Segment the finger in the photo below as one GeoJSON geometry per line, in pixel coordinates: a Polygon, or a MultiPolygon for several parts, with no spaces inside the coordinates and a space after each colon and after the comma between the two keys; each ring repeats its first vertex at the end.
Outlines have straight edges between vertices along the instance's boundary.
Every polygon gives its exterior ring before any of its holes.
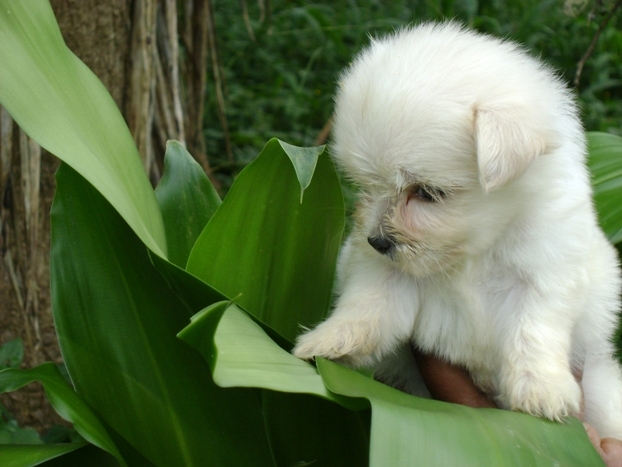
{"type": "Polygon", "coordinates": [[[607,467],[622,467],[622,441],[611,438],[605,438],[601,439],[596,429],[587,423],[583,423],[588,436],[595,449],[599,454],[607,467]]]}
{"type": "Polygon", "coordinates": [[[600,442],[600,447],[601,455],[607,467],[622,467],[622,441],[616,439],[610,438],[603,438],[600,442]]]}

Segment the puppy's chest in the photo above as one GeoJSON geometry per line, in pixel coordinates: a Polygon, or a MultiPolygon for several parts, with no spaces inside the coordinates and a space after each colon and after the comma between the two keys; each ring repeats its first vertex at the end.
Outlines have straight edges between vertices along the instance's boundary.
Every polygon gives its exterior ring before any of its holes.
{"type": "Polygon", "coordinates": [[[486,293],[485,288],[476,283],[436,285],[422,288],[420,299],[420,309],[415,322],[413,337],[415,342],[424,350],[438,354],[452,362],[462,364],[473,370],[483,371],[494,366],[495,357],[498,353],[495,349],[495,319],[492,302],[486,293]]]}

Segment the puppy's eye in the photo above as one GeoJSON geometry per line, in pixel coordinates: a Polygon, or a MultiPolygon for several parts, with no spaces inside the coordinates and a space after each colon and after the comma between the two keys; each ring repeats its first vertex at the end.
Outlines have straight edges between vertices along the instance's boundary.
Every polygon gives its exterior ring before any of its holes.
{"type": "Polygon", "coordinates": [[[423,186],[417,186],[412,189],[409,195],[409,199],[415,198],[421,201],[432,203],[438,202],[445,196],[445,192],[439,189],[423,186]]]}
{"type": "Polygon", "coordinates": [[[424,201],[431,202],[437,201],[436,200],[432,193],[427,189],[423,187],[419,187],[416,191],[415,194],[418,198],[424,201]]]}

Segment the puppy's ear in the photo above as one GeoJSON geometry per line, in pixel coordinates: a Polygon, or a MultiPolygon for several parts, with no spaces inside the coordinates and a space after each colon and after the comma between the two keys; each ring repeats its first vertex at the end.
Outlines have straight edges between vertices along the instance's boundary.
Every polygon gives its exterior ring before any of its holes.
{"type": "Polygon", "coordinates": [[[503,107],[481,106],[474,109],[474,128],[480,183],[487,192],[493,191],[505,185],[521,175],[535,157],[546,151],[548,131],[540,123],[540,118],[534,118],[533,112],[519,105],[503,107]]]}

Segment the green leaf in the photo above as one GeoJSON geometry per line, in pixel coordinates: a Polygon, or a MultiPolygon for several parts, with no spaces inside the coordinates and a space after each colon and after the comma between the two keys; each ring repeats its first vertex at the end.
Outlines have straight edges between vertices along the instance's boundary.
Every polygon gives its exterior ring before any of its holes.
{"type": "Polygon", "coordinates": [[[590,132],[588,136],[589,166],[592,173],[592,182],[594,189],[594,198],[601,225],[607,236],[613,244],[622,243],[622,137],[606,133],[590,132]]]}
{"type": "Polygon", "coordinates": [[[582,423],[576,419],[572,419],[567,423],[559,424],[525,414],[495,409],[478,409],[421,398],[408,395],[328,360],[317,358],[318,369],[328,389],[344,396],[368,399],[372,407],[370,466],[405,465],[444,466],[453,465],[467,466],[504,465],[548,466],[553,465],[603,465],[602,460],[589,441],[582,423]]]}
{"type": "MultiPolygon", "coordinates": [[[[0,464],[4,467],[27,467],[39,465],[45,462],[76,450],[85,446],[87,443],[67,443],[65,444],[54,444],[27,446],[28,445],[0,445],[0,464]]],[[[95,467],[98,465],[88,464],[95,467]]],[[[65,466],[72,465],[64,463],[65,466]]],[[[110,464],[114,466],[119,464],[110,464]]]]}
{"type": "Polygon", "coordinates": [[[31,427],[20,428],[15,420],[11,420],[0,425],[0,444],[34,445],[39,445],[43,443],[35,429],[31,427]]]}
{"type": "Polygon", "coordinates": [[[92,445],[87,445],[58,457],[56,457],[40,465],[47,467],[117,467],[119,464],[114,458],[104,451],[92,445]]]}
{"type": "Polygon", "coordinates": [[[54,363],[45,363],[32,369],[27,370],[13,369],[7,369],[0,372],[0,393],[16,390],[32,382],[37,381],[41,382],[52,406],[64,419],[74,424],[74,428],[86,440],[115,456],[121,465],[126,465],[119,451],[97,416],[85,402],[79,397],[65,380],[54,363]]]}
{"type": "Polygon", "coordinates": [[[262,392],[262,406],[271,447],[278,466],[292,466],[365,467],[369,466],[369,410],[354,412],[326,400],[305,394],[285,393],[266,390],[262,392]]]}
{"type": "Polygon", "coordinates": [[[3,344],[0,348],[0,370],[7,368],[17,368],[21,365],[23,358],[23,345],[21,339],[14,339],[3,344]]]}
{"type": "MultiPolygon", "coordinates": [[[[240,173],[225,199],[199,237],[190,255],[187,270],[210,285],[288,339],[292,342],[302,326],[309,326],[321,320],[329,308],[336,261],[344,225],[344,211],[340,185],[332,162],[326,153],[316,156],[314,151],[300,151],[294,159],[306,159],[306,163],[298,162],[298,167],[311,166],[311,160],[317,157],[317,163],[312,181],[305,191],[304,201],[300,202],[301,185],[291,160],[278,140],[274,139],[267,144],[258,158],[240,173]]],[[[302,173],[309,174],[308,170],[300,169],[302,173]]]]}
{"type": "Polygon", "coordinates": [[[187,151],[182,144],[176,141],[168,141],[164,161],[164,170],[163,175],[155,191],[156,198],[162,213],[166,233],[169,261],[184,268],[193,245],[208,221],[221,203],[219,196],[203,170],[187,151]]]}
{"type": "Polygon", "coordinates": [[[204,308],[214,303],[225,300],[227,298],[206,284],[202,281],[178,266],[149,252],[148,252],[151,261],[154,267],[158,270],[169,287],[176,293],[178,297],[186,306],[189,311],[190,317],[204,308]]]}
{"type": "Polygon", "coordinates": [[[300,201],[302,204],[304,191],[307,189],[311,182],[319,156],[325,151],[325,145],[317,147],[298,147],[279,140],[279,143],[281,147],[289,157],[294,167],[300,186],[300,201]]]}
{"type": "Polygon", "coordinates": [[[213,341],[214,345],[213,379],[220,387],[247,386],[290,392],[312,394],[334,401],[335,399],[326,389],[315,367],[295,357],[275,344],[260,327],[234,305],[231,305],[221,318],[213,341]]]}
{"type": "Polygon", "coordinates": [[[162,218],[131,135],[114,101],[100,81],[65,45],[48,0],[30,0],[26,2],[7,0],[0,1],[0,102],[23,129],[43,147],[70,165],[89,181],[116,209],[146,245],[158,255],[166,257],[166,242],[162,218]]]}
{"type": "Polygon", "coordinates": [[[193,316],[191,324],[179,333],[178,337],[199,351],[211,367],[214,381],[221,387],[257,387],[279,391],[311,394],[334,401],[336,400],[326,389],[315,367],[295,357],[280,347],[267,335],[263,329],[236,306],[227,302],[219,302],[193,316]]]}
{"type": "Polygon", "coordinates": [[[210,365],[215,383],[223,387],[257,387],[272,390],[263,392],[263,411],[272,449],[277,465],[305,465],[315,462],[321,466],[366,465],[368,446],[368,422],[365,415],[350,412],[334,402],[356,409],[368,408],[368,404],[333,395],[325,387],[315,367],[293,356],[274,342],[261,327],[235,305],[228,302],[222,302],[213,305],[194,316],[190,325],[180,332],[179,337],[199,351],[210,365]]]}
{"type": "Polygon", "coordinates": [[[225,390],[217,387],[210,378],[209,369],[198,353],[175,337],[190,319],[191,313],[152,264],[146,248],[108,202],[72,169],[64,164],[57,173],[57,191],[52,210],[52,240],[51,273],[54,316],[62,352],[70,375],[77,391],[117,433],[154,465],[164,466],[247,465],[272,465],[272,456],[269,450],[259,404],[255,394],[243,389],[225,390]],[[244,449],[238,448],[243,439],[244,449]]]}

